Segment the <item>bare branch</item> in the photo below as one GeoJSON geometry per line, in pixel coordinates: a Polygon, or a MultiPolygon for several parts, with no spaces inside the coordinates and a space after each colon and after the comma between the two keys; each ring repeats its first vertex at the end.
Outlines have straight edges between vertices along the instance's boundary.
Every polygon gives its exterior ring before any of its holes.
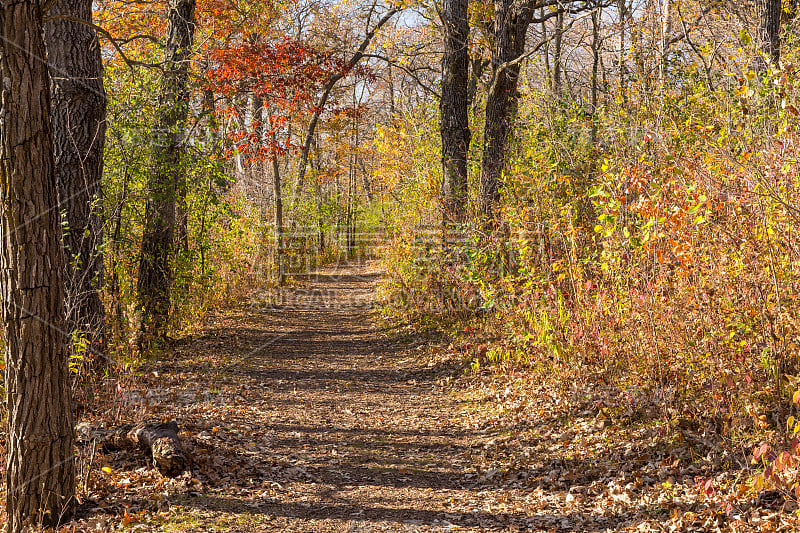
{"type": "Polygon", "coordinates": [[[366,51],[378,30],[390,21],[400,10],[396,7],[391,7],[365,36],[363,40],[342,71],[332,76],[323,87],[323,91],[316,104],[308,127],[299,165],[298,176],[292,206],[296,206],[303,188],[306,169],[309,153],[318,121],[326,104],[331,92],[336,84],[348,74],[365,56],[366,51]]]}
{"type": "Polygon", "coordinates": [[[88,21],[64,15],[57,16],[48,18],[44,22],[55,20],[64,20],[84,25],[91,28],[110,42],[127,66],[131,67],[138,66],[158,69],[163,70],[164,62],[158,63],[149,63],[131,59],[127,57],[121,47],[120,42],[126,44],[139,38],[144,38],[158,42],[153,36],[137,36],[121,41],[112,36],[107,30],[95,24],[88,21]]]}
{"type": "Polygon", "coordinates": [[[682,20],[684,30],[668,39],[668,44],[671,45],[687,38],[689,34],[694,28],[698,26],[705,16],[718,6],[722,2],[719,0],[713,0],[710,4],[703,9],[701,13],[692,23],[687,26],[682,20]]]}
{"type": "MultiPolygon", "coordinates": [[[[441,99],[441,95],[434,89],[420,80],[415,71],[404,66],[397,61],[379,54],[364,54],[363,58],[371,58],[383,61],[390,65],[398,68],[406,73],[413,78],[414,81],[427,92],[439,99],[441,99]]],[[[429,71],[433,69],[425,69],[429,71]]]]}
{"type": "MultiPolygon", "coordinates": [[[[546,44],[556,38],[556,33],[554,35],[543,40],[526,53],[512,60],[504,62],[496,68],[492,75],[492,79],[489,85],[489,94],[493,94],[497,88],[497,83],[499,76],[506,70],[524,61],[540,50],[546,44]]],[[[595,6],[588,10],[588,8],[579,8],[583,13],[578,17],[572,20],[568,26],[564,28],[564,32],[568,31],[573,25],[590,14],[595,9],[600,6],[595,6]]],[[[549,15],[539,20],[547,20],[549,15]]],[[[572,13],[569,11],[563,11],[566,13],[572,13]]]]}

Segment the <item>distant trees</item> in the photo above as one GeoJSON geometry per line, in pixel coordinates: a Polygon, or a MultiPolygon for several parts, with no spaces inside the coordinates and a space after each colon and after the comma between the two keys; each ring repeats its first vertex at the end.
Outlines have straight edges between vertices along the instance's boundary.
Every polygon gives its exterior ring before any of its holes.
{"type": "Polygon", "coordinates": [[[313,108],[311,118],[308,124],[300,153],[300,159],[298,163],[298,172],[292,205],[296,207],[304,187],[308,161],[317,125],[335,86],[358,66],[364,57],[373,39],[379,30],[390,22],[395,15],[400,11],[396,6],[385,11],[381,17],[375,21],[374,26],[368,27],[378,2],[374,2],[369,10],[370,14],[367,21],[367,30],[360,43],[356,49],[344,63],[339,71],[332,74],[324,83],[321,88],[320,94],[313,108]]]}
{"type": "MultiPolygon", "coordinates": [[[[135,329],[141,349],[170,332],[184,298],[223,298],[232,282],[219,292],[194,291],[194,282],[214,285],[220,276],[258,276],[266,272],[256,264],[275,250],[275,265],[284,265],[284,248],[295,244],[284,236],[284,225],[304,224],[304,217],[337,239],[345,218],[356,220],[362,212],[348,207],[338,159],[342,138],[328,133],[343,125],[348,106],[342,99],[356,85],[368,96],[380,72],[373,57],[389,47],[379,34],[390,29],[400,8],[379,0],[344,5],[290,0],[279,6],[270,1],[242,3],[213,0],[197,4],[194,22],[179,14],[188,3],[170,0],[168,10],[155,11],[150,3],[104,0],[96,4],[96,21],[103,29],[111,118],[118,126],[109,137],[104,208],[113,218],[109,235],[115,270],[109,277],[116,327],[111,330],[123,336],[135,329]],[[213,252],[229,245],[240,218],[258,214],[257,222],[244,225],[255,249],[236,248],[236,266],[228,255],[220,268],[208,268],[213,252]],[[304,186],[321,200],[302,202],[304,186]],[[196,84],[189,83],[191,63],[197,68],[196,84]],[[196,260],[203,275],[192,278],[196,260]],[[191,27],[195,44],[187,45],[191,27]],[[285,205],[297,207],[286,215],[285,205]]],[[[357,202],[370,196],[369,159],[355,156],[351,171],[354,185],[346,189],[357,202]]],[[[376,124],[359,123],[358,151],[368,153],[376,124]]],[[[290,267],[276,268],[278,280],[290,267]]]]}
{"type": "Polygon", "coordinates": [[[7,488],[6,505],[9,533],[18,533],[31,526],[56,524],[70,509],[74,490],[73,429],[67,361],[67,339],[65,335],[64,269],[57,195],[49,94],[50,90],[43,37],[43,18],[40,3],[30,0],[0,4],[0,71],[3,81],[0,102],[0,172],[3,176],[0,194],[2,209],[2,243],[0,247],[0,284],[2,307],[7,418],[7,488]]]}
{"type": "MultiPolygon", "coordinates": [[[[282,284],[285,276],[284,251],[283,193],[279,158],[292,151],[295,147],[288,135],[279,139],[291,117],[313,100],[318,90],[336,76],[350,72],[348,64],[303,41],[285,40],[279,43],[265,42],[247,42],[227,45],[212,51],[208,85],[216,92],[232,100],[244,92],[248,98],[248,122],[244,120],[231,134],[236,151],[247,158],[247,163],[265,163],[264,168],[270,167],[272,178],[271,187],[275,243],[274,261],[277,281],[282,284]]],[[[323,109],[316,109],[311,112],[319,118],[323,109]]]]}
{"type": "Polygon", "coordinates": [[[172,264],[175,245],[176,202],[180,180],[186,178],[182,174],[182,148],[185,136],[185,124],[188,116],[190,91],[189,80],[189,63],[193,50],[195,27],[195,0],[170,0],[168,7],[168,20],[165,50],[165,64],[152,141],[151,168],[148,176],[144,234],[142,239],[137,290],[141,315],[139,346],[144,349],[154,340],[166,338],[171,304],[172,264]]]}
{"type": "MultiPolygon", "coordinates": [[[[580,116],[589,119],[589,143],[593,148],[602,141],[598,133],[603,109],[610,107],[609,88],[615,76],[623,103],[628,100],[628,84],[638,82],[647,94],[657,81],[666,90],[677,72],[695,71],[703,74],[707,86],[714,90],[715,64],[726,62],[719,51],[733,45],[740,33],[731,29],[736,22],[722,30],[719,21],[750,20],[755,13],[757,44],[766,61],[758,61],[762,69],[768,64],[777,65],[780,57],[782,23],[795,15],[796,3],[778,0],[758,0],[740,5],[717,2],[676,2],[672,0],[655,0],[637,3],[626,0],[595,0],[586,2],[553,0],[494,0],[492,8],[467,14],[468,3],[457,0],[445,0],[439,14],[442,21],[441,123],[443,171],[441,201],[445,224],[463,217],[467,199],[466,155],[471,139],[466,109],[463,105],[465,78],[469,73],[469,64],[479,64],[468,49],[470,22],[482,31],[482,38],[475,39],[474,53],[480,54],[478,43],[486,43],[490,48],[489,76],[482,78],[485,102],[479,189],[476,196],[477,211],[491,228],[497,220],[503,175],[508,165],[509,145],[516,119],[521,73],[527,75],[526,88],[536,93],[540,66],[526,60],[538,52],[546,71],[545,88],[559,101],[582,108],[580,116]],[[616,11],[615,22],[603,15],[612,9],[616,11]]],[[[585,197],[597,165],[594,161],[581,179],[572,180],[570,186],[578,201],[579,211],[589,213],[591,204],[585,197]]],[[[594,228],[594,222],[587,216],[587,227],[594,228]]],[[[743,27],[750,35],[754,34],[752,27],[743,27]]]]}

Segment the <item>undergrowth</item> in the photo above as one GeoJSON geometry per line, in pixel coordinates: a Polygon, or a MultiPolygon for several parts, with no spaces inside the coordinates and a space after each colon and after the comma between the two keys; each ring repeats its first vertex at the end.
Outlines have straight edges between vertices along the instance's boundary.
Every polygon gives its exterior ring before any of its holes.
{"type": "MultiPolygon", "coordinates": [[[[453,349],[472,371],[512,372],[527,368],[554,381],[583,382],[613,388],[630,399],[631,417],[661,420],[667,428],[687,427],[740,443],[770,442],[755,458],[766,463],[765,483],[799,491],[795,479],[787,484],[774,475],[798,465],[800,443],[786,438],[787,417],[797,415],[791,396],[799,387],[800,297],[800,175],[797,168],[800,72],[788,63],[762,77],[748,70],[740,77],[728,77],[713,91],[687,73],[682,83],[654,92],[631,90],[591,117],[578,104],[554,103],[545,93],[526,101],[520,112],[512,162],[505,176],[501,222],[491,225],[476,220],[461,228],[461,239],[447,240],[428,228],[438,226],[437,181],[420,167],[436,168],[435,147],[427,147],[422,132],[414,156],[399,170],[413,176],[408,203],[399,205],[395,214],[397,229],[384,260],[389,275],[382,288],[386,314],[453,332],[453,349]],[[596,129],[599,141],[593,145],[588,130],[596,129]]],[[[788,431],[793,435],[800,429],[792,417],[788,431]]]]}

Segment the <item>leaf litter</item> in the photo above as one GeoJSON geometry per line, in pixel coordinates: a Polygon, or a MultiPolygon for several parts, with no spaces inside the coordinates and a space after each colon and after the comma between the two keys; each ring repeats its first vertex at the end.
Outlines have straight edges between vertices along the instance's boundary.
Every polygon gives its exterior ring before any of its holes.
{"type": "MultiPolygon", "coordinates": [[[[122,422],[177,419],[181,438],[192,459],[191,471],[176,479],[163,478],[141,455],[131,451],[104,453],[89,438],[79,442],[80,514],[64,531],[132,531],[241,532],[274,531],[354,532],[381,531],[457,532],[480,531],[733,531],[798,531],[796,503],[769,492],[755,493],[750,487],[749,457],[746,449],[699,430],[659,426],[657,405],[644,406],[646,416],[637,422],[626,418],[619,392],[573,382],[570,387],[533,372],[463,374],[453,366],[464,354],[415,335],[412,329],[385,331],[366,306],[380,272],[369,266],[325,271],[303,282],[302,298],[321,288],[331,300],[303,305],[249,306],[221,311],[204,319],[189,342],[161,360],[146,364],[140,378],[122,391],[122,422]]],[[[89,420],[88,424],[102,427],[103,420],[89,420]]]]}

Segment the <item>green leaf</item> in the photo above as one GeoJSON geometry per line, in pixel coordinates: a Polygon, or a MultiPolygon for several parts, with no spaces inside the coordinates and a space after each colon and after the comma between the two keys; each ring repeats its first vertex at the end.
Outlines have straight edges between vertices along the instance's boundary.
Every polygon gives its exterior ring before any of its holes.
{"type": "Polygon", "coordinates": [[[589,198],[593,198],[601,195],[603,191],[603,189],[602,185],[597,185],[597,186],[590,188],[588,192],[589,198]]]}

